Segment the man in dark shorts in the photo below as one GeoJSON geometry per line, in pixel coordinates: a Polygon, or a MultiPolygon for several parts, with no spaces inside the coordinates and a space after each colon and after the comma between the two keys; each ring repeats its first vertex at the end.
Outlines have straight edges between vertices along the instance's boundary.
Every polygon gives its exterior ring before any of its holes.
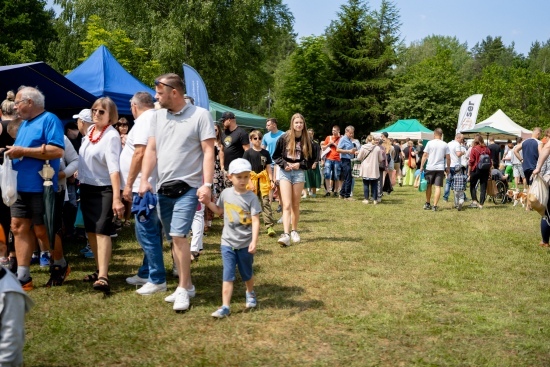
{"type": "MultiPolygon", "coordinates": [[[[24,290],[28,291],[33,289],[32,279],[30,275],[30,262],[35,243],[34,233],[46,247],[50,247],[46,228],[43,219],[44,212],[43,189],[43,179],[38,173],[43,167],[45,160],[49,160],[50,165],[54,170],[53,184],[54,192],[57,192],[57,185],[60,160],[64,153],[64,135],[62,123],[54,114],[45,111],[45,99],[43,94],[35,88],[29,87],[21,87],[15,98],[15,108],[19,117],[24,120],[20,127],[13,146],[8,146],[7,155],[14,160],[13,167],[18,173],[17,187],[18,199],[10,208],[12,217],[11,226],[13,232],[18,262],[17,276],[24,290]]],[[[50,279],[46,286],[60,286],[70,272],[70,268],[64,257],[60,238],[58,233],[52,255],[55,262],[50,267],[50,279]]],[[[61,224],[60,219],[53,230],[57,233],[60,229],[61,224]]]]}
{"type": "MultiPolygon", "coordinates": [[[[238,126],[234,113],[230,112],[225,112],[222,116],[221,120],[222,120],[224,128],[223,140],[224,148],[224,176],[227,171],[230,163],[235,159],[243,157],[245,151],[250,148],[250,141],[247,132],[242,128],[238,126]]],[[[229,179],[225,178],[225,187],[231,187],[232,183],[229,179]]]]}
{"type": "Polygon", "coordinates": [[[450,154],[448,146],[442,139],[443,132],[439,127],[434,130],[434,140],[429,141],[425,146],[420,168],[421,172],[424,172],[424,165],[427,160],[425,175],[428,185],[426,192],[426,202],[424,206],[424,210],[430,210],[437,211],[439,206],[437,206],[441,193],[441,189],[443,185],[445,174],[450,175],[450,154]],[[432,190],[432,186],[435,186],[434,195],[434,204],[432,208],[430,203],[432,190]]]}

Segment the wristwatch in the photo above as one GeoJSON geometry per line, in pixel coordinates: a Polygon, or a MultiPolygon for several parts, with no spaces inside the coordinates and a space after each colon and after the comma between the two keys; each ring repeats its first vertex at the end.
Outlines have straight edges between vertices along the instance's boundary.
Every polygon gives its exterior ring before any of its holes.
{"type": "Polygon", "coordinates": [[[214,184],[210,183],[204,183],[203,185],[208,187],[211,188],[212,188],[212,185],[214,184]]]}

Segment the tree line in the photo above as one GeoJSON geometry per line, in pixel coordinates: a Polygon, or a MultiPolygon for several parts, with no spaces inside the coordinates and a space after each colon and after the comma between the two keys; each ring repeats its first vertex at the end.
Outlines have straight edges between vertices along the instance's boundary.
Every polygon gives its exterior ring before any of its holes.
{"type": "Polygon", "coordinates": [[[238,109],[279,118],[284,128],[293,113],[299,111],[306,117],[308,124],[322,135],[329,132],[332,125],[354,125],[361,136],[401,119],[416,118],[429,128],[442,127],[447,137],[453,135],[461,102],[471,94],[484,93],[478,121],[488,117],[499,108],[524,127],[545,126],[550,116],[550,108],[547,95],[550,84],[550,41],[533,43],[528,55],[518,54],[512,45],[505,45],[499,36],[488,36],[470,48],[455,37],[432,35],[408,45],[404,45],[399,10],[393,1],[383,0],[377,9],[372,9],[367,0],[348,0],[322,35],[303,37],[297,42],[293,29],[294,19],[288,7],[279,0],[149,0],[120,0],[112,2],[93,0],[54,0],[62,11],[57,15],[46,7],[45,0],[20,0],[6,3],[0,10],[0,28],[3,36],[0,42],[0,61],[2,65],[44,60],[64,74],[75,68],[101,44],[105,44],[124,67],[146,84],[151,85],[155,76],[167,72],[182,74],[182,62],[194,67],[204,79],[211,99],[238,109]]]}

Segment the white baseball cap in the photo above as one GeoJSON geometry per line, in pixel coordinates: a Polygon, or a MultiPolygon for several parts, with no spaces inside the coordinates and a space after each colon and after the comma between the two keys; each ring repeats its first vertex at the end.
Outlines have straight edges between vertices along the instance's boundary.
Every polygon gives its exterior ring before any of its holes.
{"type": "Polygon", "coordinates": [[[93,123],[91,109],[82,109],[79,114],[73,116],[74,119],[80,119],[88,123],[93,123]]]}
{"type": "Polygon", "coordinates": [[[230,163],[228,171],[229,174],[236,174],[244,172],[248,172],[252,171],[251,163],[247,160],[242,158],[237,158],[230,163]]]}

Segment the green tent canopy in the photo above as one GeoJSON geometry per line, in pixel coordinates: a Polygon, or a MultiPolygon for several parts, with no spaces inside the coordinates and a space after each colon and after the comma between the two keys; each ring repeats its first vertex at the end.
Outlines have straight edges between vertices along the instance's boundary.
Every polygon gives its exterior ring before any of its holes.
{"type": "Polygon", "coordinates": [[[405,120],[399,120],[393,124],[385,128],[380,130],[373,133],[374,136],[377,137],[383,132],[387,132],[390,138],[392,138],[400,140],[408,138],[415,140],[421,139],[424,140],[432,140],[434,137],[433,131],[427,128],[421,124],[418,120],[414,119],[409,119],[405,120]]]}
{"type": "Polygon", "coordinates": [[[219,120],[224,112],[231,112],[235,114],[238,126],[259,129],[265,129],[267,119],[264,117],[241,111],[221,104],[210,100],[209,105],[210,111],[215,121],[219,120]]]}

